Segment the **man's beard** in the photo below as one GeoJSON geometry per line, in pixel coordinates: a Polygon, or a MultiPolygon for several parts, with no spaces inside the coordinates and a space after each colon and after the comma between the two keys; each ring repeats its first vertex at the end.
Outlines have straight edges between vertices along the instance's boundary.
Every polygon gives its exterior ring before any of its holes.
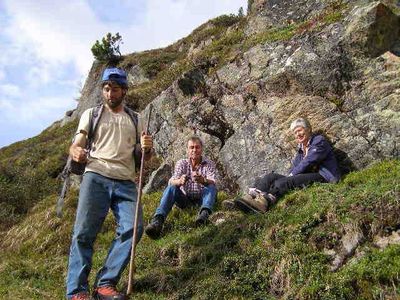
{"type": "Polygon", "coordinates": [[[119,106],[122,102],[124,97],[123,96],[121,97],[120,98],[111,100],[105,99],[105,101],[109,108],[113,109],[119,106]]]}

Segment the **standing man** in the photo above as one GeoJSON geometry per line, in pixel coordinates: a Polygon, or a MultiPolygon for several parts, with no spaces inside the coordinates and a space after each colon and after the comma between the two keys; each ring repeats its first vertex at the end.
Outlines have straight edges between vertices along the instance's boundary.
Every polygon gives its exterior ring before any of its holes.
{"type": "Polygon", "coordinates": [[[200,205],[200,211],[194,223],[199,226],[205,223],[211,213],[216,200],[217,189],[216,188],[216,170],[214,162],[205,158],[202,156],[203,146],[201,139],[197,136],[191,136],[187,142],[187,152],[188,158],[180,160],[176,164],[174,173],[170,180],[168,185],[164,192],[159,205],[150,224],[146,227],[145,231],[148,236],[152,238],[156,238],[160,236],[164,221],[175,203],[180,208],[185,208],[189,206],[200,205]]]}
{"type": "MultiPolygon", "coordinates": [[[[140,119],[135,122],[130,115],[135,114],[124,105],[123,100],[128,88],[126,72],[118,68],[108,68],[103,71],[102,81],[103,107],[90,147],[90,152],[85,150],[93,112],[93,108],[87,110],[82,114],[74,141],[69,150],[70,155],[75,162],[87,163],[80,188],[79,199],[70,252],[67,279],[67,298],[75,300],[91,299],[89,295],[88,277],[92,266],[93,245],[110,208],[114,214],[117,224],[116,236],[111,245],[103,266],[98,272],[95,283],[94,298],[102,300],[117,300],[124,299],[124,295],[116,291],[116,286],[124,269],[129,261],[133,237],[133,228],[137,197],[137,190],[134,182],[135,170],[134,150],[136,143],[136,134],[141,133],[142,127],[140,119]]],[[[151,135],[141,134],[141,147],[145,160],[150,159],[153,143],[151,135]]],[[[138,235],[137,243],[143,233],[142,209],[139,206],[138,235]]]]}

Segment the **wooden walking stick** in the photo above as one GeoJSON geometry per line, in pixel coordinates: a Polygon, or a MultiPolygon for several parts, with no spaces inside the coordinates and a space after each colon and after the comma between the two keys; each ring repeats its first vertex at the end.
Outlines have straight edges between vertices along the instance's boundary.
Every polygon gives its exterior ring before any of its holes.
{"type": "MultiPolygon", "coordinates": [[[[144,152],[143,154],[142,152],[140,169],[139,176],[138,195],[137,200],[135,214],[133,230],[133,236],[131,252],[129,270],[129,277],[128,282],[127,293],[128,297],[132,292],[133,286],[133,279],[135,266],[134,263],[135,254],[136,250],[137,228],[139,212],[140,202],[141,204],[142,188],[142,184],[144,164],[144,152]]],[[[148,135],[149,129],[150,118],[152,109],[152,104],[149,105],[149,110],[146,129],[145,134],[148,135]]]]}

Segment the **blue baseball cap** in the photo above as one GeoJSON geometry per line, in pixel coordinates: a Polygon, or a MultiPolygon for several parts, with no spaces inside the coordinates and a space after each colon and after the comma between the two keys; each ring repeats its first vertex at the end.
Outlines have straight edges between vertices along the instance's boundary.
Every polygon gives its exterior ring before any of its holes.
{"type": "Polygon", "coordinates": [[[125,71],[119,68],[106,68],[103,73],[102,77],[102,81],[113,81],[123,87],[127,87],[128,86],[127,79],[127,75],[125,71]]]}

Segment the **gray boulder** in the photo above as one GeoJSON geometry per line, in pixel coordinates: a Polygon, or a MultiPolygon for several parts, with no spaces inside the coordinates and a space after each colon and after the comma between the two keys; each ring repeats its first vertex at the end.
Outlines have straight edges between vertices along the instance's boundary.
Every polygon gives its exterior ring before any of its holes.
{"type": "Polygon", "coordinates": [[[395,14],[390,8],[380,1],[376,1],[364,6],[356,6],[350,13],[346,20],[346,30],[342,38],[344,44],[346,45],[349,52],[355,55],[365,55],[371,57],[376,57],[391,49],[400,35],[400,17],[395,14]]]}
{"type": "Polygon", "coordinates": [[[146,194],[151,193],[160,190],[164,189],[167,185],[169,180],[172,175],[173,171],[171,165],[167,164],[168,163],[163,163],[159,168],[152,173],[147,183],[144,187],[142,192],[146,194]]]}

